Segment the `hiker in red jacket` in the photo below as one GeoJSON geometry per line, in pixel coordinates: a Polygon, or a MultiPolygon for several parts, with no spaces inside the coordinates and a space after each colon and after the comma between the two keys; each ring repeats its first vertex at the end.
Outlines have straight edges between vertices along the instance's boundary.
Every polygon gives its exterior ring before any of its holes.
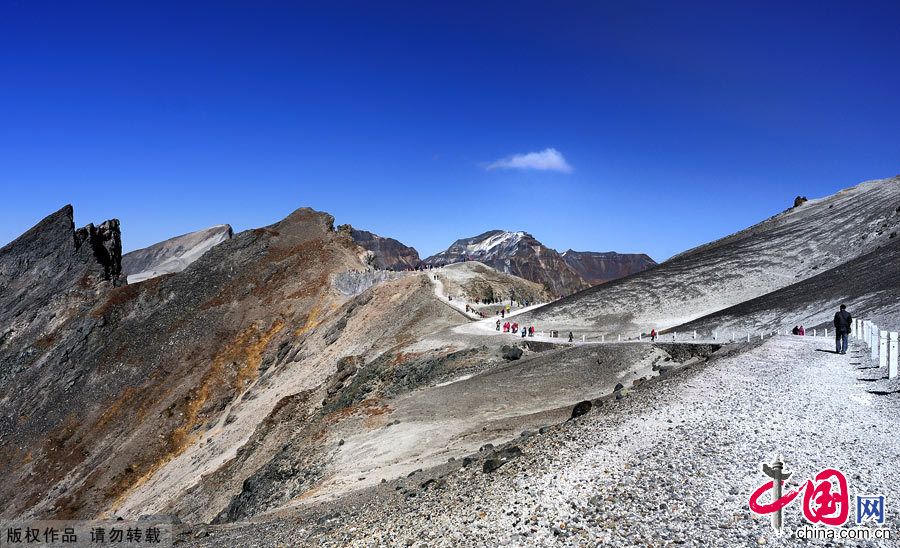
{"type": "Polygon", "coordinates": [[[652,329],[650,334],[652,342],[656,340],[657,334],[654,327],[654,329],[652,329]]]}

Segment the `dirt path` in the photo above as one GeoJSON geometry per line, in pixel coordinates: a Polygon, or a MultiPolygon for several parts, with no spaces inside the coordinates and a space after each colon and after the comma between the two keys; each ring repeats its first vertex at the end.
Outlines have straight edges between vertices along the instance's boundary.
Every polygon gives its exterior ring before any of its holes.
{"type": "MultiPolygon", "coordinates": [[[[404,516],[390,516],[390,524],[368,539],[385,538],[392,533],[430,540],[429,531],[457,532],[456,539],[437,543],[471,545],[484,542],[537,545],[605,542],[622,545],[688,542],[725,546],[756,544],[795,545],[796,538],[775,539],[768,518],[752,515],[747,508],[748,495],[766,480],[759,467],[781,453],[794,475],[792,487],[830,466],[845,471],[851,494],[884,494],[889,497],[886,525],[900,532],[900,507],[892,497],[900,483],[900,467],[895,466],[899,446],[895,436],[900,397],[875,395],[869,391],[888,383],[856,344],[848,357],[829,353],[831,340],[779,336],[747,352],[666,381],[651,390],[637,392],[609,413],[585,421],[553,438],[523,449],[530,457],[507,468],[499,476],[461,475],[457,488],[478,495],[463,505],[447,505],[454,493],[445,493],[404,516]],[[426,525],[417,518],[434,504],[445,504],[440,516],[426,525]],[[484,507],[485,513],[473,519],[470,507],[484,507]]],[[[802,521],[800,506],[796,502],[785,511],[785,530],[792,532],[802,521]]]]}

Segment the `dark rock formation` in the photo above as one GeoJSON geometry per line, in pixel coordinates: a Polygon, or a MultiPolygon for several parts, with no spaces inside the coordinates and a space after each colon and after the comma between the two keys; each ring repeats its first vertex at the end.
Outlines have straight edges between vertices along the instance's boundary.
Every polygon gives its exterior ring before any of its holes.
{"type": "Polygon", "coordinates": [[[348,230],[354,242],[372,253],[372,264],[375,268],[383,270],[405,270],[414,269],[420,266],[421,262],[418,252],[413,248],[405,245],[395,239],[383,237],[367,231],[354,229],[349,225],[341,225],[338,230],[348,230]]]}
{"type": "Polygon", "coordinates": [[[122,271],[122,250],[120,228],[120,222],[116,219],[104,221],[98,227],[90,224],[75,231],[74,236],[74,242],[76,253],[85,243],[89,246],[97,262],[102,266],[105,280],[117,280],[122,271]]]}
{"type": "Polygon", "coordinates": [[[573,411],[572,409],[571,419],[584,415],[590,411],[592,407],[592,403],[590,400],[586,400],[580,402],[574,406],[573,411]]]}
{"type": "Polygon", "coordinates": [[[571,269],[593,286],[604,283],[643,271],[656,265],[655,261],[646,254],[622,254],[614,252],[578,252],[570,249],[561,254],[571,269]]]}
{"type": "Polygon", "coordinates": [[[509,361],[518,360],[523,354],[523,350],[516,346],[512,346],[504,345],[501,349],[501,353],[503,358],[509,361]]]}
{"type": "Polygon", "coordinates": [[[807,197],[798,195],[795,199],[792,207],[794,208],[798,207],[804,203],[808,201],[807,197]]]}
{"type": "Polygon", "coordinates": [[[512,445],[497,452],[485,459],[482,469],[484,473],[492,473],[510,461],[521,456],[522,452],[518,446],[512,445]]]}

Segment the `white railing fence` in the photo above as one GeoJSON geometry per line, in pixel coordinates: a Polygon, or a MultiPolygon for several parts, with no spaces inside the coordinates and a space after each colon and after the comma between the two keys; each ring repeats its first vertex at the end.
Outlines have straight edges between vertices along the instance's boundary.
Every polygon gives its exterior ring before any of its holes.
{"type": "MultiPolygon", "coordinates": [[[[890,380],[896,378],[898,374],[898,332],[889,332],[881,329],[871,321],[854,318],[850,337],[860,341],[869,348],[873,360],[877,361],[880,367],[887,367],[890,380]]],[[[745,341],[749,342],[758,334],[760,340],[772,336],[779,335],[780,331],[767,332],[731,331],[730,336],[730,342],[745,341]]],[[[606,343],[605,334],[601,334],[598,342],[595,337],[590,341],[586,341],[586,333],[572,333],[575,341],[580,334],[581,342],[599,343],[606,343]]],[[[835,333],[828,328],[823,328],[821,335],[818,329],[814,328],[805,335],[816,337],[822,336],[827,337],[835,333]]],[[[678,341],[678,332],[673,332],[665,335],[661,334],[657,335],[656,340],[661,341],[665,340],[678,341]]],[[[624,342],[630,342],[635,341],[639,342],[651,340],[643,338],[645,334],[639,333],[633,336],[625,335],[624,342]]],[[[691,340],[703,339],[703,335],[693,331],[690,335],[691,340]]],[[[718,341],[720,331],[713,331],[709,334],[713,341],[718,341]]],[[[550,334],[549,338],[559,339],[567,338],[567,334],[554,336],[550,334]]],[[[623,342],[622,334],[616,334],[616,342],[623,342]]],[[[539,338],[546,338],[544,331],[540,331],[539,338]]],[[[791,330],[786,329],[783,334],[791,336],[791,330]]],[[[728,331],[723,334],[728,340],[728,331]]]]}
{"type": "Polygon", "coordinates": [[[892,379],[898,377],[898,331],[891,332],[881,329],[871,321],[862,319],[854,319],[852,328],[851,337],[858,340],[868,347],[871,353],[871,359],[878,362],[879,367],[886,367],[888,371],[888,377],[892,379]]]}

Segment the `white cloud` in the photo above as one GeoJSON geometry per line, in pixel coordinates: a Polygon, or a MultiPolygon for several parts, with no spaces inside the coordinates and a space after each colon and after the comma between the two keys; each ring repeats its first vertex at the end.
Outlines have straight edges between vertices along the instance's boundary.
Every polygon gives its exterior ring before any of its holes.
{"type": "Polygon", "coordinates": [[[521,154],[516,154],[490,163],[485,166],[486,170],[505,169],[537,170],[548,171],[556,171],[564,173],[571,173],[573,169],[560,152],[554,148],[547,148],[538,152],[532,152],[521,154]]]}

